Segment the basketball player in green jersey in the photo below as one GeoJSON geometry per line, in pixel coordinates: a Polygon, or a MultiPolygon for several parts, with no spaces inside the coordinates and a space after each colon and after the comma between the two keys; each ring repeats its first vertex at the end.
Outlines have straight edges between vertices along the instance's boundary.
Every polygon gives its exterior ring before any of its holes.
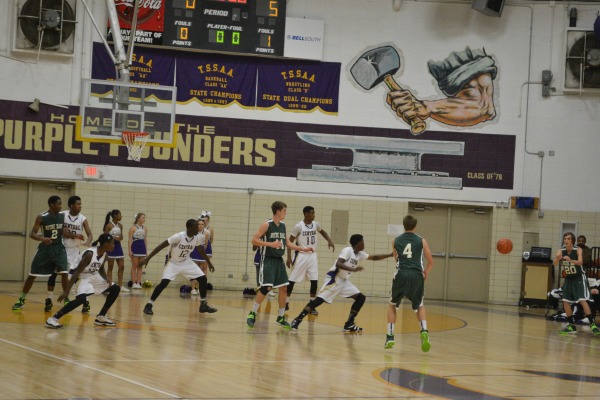
{"type": "Polygon", "coordinates": [[[62,202],[59,196],[51,196],[48,200],[49,209],[37,216],[29,237],[34,240],[41,242],[32,261],[30,273],[24,284],[22,293],[17,302],[13,305],[12,310],[21,310],[25,304],[25,299],[37,276],[50,276],[55,272],[61,275],[61,283],[63,291],[66,290],[68,283],[68,264],[66,251],[62,240],[63,234],[64,214],[60,212],[62,207],[62,202]],[[41,227],[43,234],[39,236],[38,232],[41,227]]]}
{"type": "Polygon", "coordinates": [[[557,253],[554,261],[554,265],[559,265],[566,276],[563,286],[563,303],[565,312],[567,319],[567,324],[564,329],[560,330],[558,334],[565,335],[577,333],[574,317],[572,305],[578,303],[580,304],[590,324],[590,329],[594,336],[600,336],[600,330],[595,323],[595,317],[592,313],[588,302],[591,298],[588,280],[582,266],[583,262],[583,253],[581,248],[574,246],[575,240],[575,235],[571,232],[566,232],[563,236],[563,247],[557,253]]]}
{"type": "Polygon", "coordinates": [[[248,315],[246,324],[250,327],[254,327],[257,312],[266,295],[275,288],[279,289],[278,303],[279,307],[276,323],[286,329],[290,329],[290,325],[285,319],[284,315],[287,296],[288,277],[283,257],[285,253],[286,245],[293,250],[301,252],[312,252],[313,248],[303,248],[292,243],[286,235],[286,228],[283,222],[287,212],[287,205],[280,201],[276,201],[272,205],[273,218],[261,224],[253,237],[251,242],[253,246],[257,246],[261,248],[261,259],[259,273],[259,281],[260,287],[255,299],[252,310],[248,315]]]}
{"type": "Polygon", "coordinates": [[[387,315],[387,331],[385,349],[395,347],[394,331],[397,315],[396,311],[404,297],[412,301],[412,308],[416,315],[421,327],[421,348],[423,352],[429,352],[430,346],[426,318],[426,311],[423,303],[424,293],[424,283],[433,266],[433,258],[427,242],[424,238],[415,233],[417,219],[411,215],[406,215],[403,220],[404,233],[395,238],[392,243],[393,253],[396,260],[397,271],[392,282],[391,297],[389,301],[387,315]],[[423,256],[427,263],[425,267],[423,264],[423,256]]]}

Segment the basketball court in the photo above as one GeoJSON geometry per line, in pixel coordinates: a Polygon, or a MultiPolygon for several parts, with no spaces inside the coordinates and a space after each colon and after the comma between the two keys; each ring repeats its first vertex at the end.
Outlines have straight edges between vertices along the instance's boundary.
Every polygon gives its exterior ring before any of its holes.
{"type": "MultiPolygon", "coordinates": [[[[0,345],[3,388],[0,399],[53,398],[142,399],[502,399],[597,398],[600,379],[597,363],[598,339],[591,336],[587,327],[578,326],[579,334],[567,337],[556,334],[562,324],[544,319],[544,310],[482,304],[432,301],[427,304],[428,320],[432,347],[429,353],[421,352],[416,318],[409,308],[402,306],[396,330],[396,347],[384,350],[386,299],[369,297],[356,322],[365,329],[362,335],[344,334],[341,328],[352,303],[344,299],[318,308],[320,315],[307,317],[297,332],[284,330],[275,324],[276,297],[264,302],[258,315],[256,327],[250,330],[244,321],[254,299],[232,291],[209,291],[209,303],[219,310],[214,314],[198,314],[199,296],[180,297],[178,286],[168,287],[154,304],[154,316],[143,315],[142,310],[153,289],[138,290],[121,295],[107,315],[119,324],[114,328],[94,326],[94,318],[105,298],[97,295],[91,298],[92,314],[82,316],[80,307],[61,319],[64,328],[57,330],[45,328],[44,321],[51,313],[44,313],[45,283],[35,283],[23,311],[14,312],[9,309],[19,295],[21,283],[0,284],[0,345]]],[[[307,294],[294,293],[289,314],[291,320],[307,302],[307,294]]]]}

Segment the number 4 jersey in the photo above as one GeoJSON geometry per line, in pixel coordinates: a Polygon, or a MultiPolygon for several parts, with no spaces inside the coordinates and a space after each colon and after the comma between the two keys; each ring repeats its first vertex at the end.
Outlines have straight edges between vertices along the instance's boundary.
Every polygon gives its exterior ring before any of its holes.
{"type": "Polygon", "coordinates": [[[398,269],[413,269],[423,271],[423,241],[422,237],[412,232],[405,232],[394,239],[394,247],[398,255],[397,266],[398,269]]]}

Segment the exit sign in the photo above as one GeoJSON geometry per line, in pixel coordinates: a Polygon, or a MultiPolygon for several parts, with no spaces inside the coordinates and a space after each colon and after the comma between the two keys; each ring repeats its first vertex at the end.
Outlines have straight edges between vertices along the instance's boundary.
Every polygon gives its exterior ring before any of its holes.
{"type": "Polygon", "coordinates": [[[86,179],[100,179],[102,176],[102,174],[99,167],[91,165],[87,165],[83,167],[83,178],[86,179]]]}

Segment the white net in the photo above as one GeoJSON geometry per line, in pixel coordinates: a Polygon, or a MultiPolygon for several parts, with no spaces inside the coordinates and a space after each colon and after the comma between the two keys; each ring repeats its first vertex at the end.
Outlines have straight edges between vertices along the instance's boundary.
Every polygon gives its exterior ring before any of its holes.
{"type": "Polygon", "coordinates": [[[128,151],[128,160],[131,160],[139,162],[141,157],[141,154],[146,144],[149,135],[144,132],[123,132],[122,135],[123,142],[126,144],[128,151]]]}

